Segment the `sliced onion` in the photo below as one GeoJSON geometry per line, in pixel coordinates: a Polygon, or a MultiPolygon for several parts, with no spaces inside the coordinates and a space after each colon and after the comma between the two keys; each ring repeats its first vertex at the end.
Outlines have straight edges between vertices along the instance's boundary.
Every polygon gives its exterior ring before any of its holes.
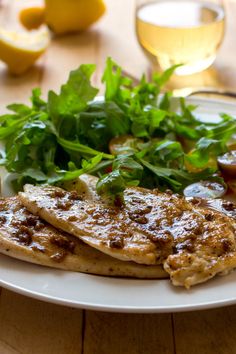
{"type": "Polygon", "coordinates": [[[235,176],[236,178],[236,150],[233,150],[228,152],[223,155],[218,157],[217,162],[218,160],[218,164],[222,172],[227,174],[231,176],[235,176]]]}
{"type": "Polygon", "coordinates": [[[184,191],[184,196],[189,197],[197,197],[207,199],[213,199],[222,197],[226,192],[226,188],[221,184],[216,182],[208,181],[202,181],[190,185],[185,188],[184,191]]]}

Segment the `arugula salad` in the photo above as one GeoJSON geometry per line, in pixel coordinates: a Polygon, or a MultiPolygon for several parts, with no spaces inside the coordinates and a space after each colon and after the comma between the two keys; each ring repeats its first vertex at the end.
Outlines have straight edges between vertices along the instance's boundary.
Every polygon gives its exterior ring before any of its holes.
{"type": "Polygon", "coordinates": [[[197,181],[213,181],[224,183],[217,161],[218,157],[229,150],[228,145],[236,131],[236,119],[223,113],[218,123],[203,123],[194,114],[195,106],[187,105],[184,98],[180,98],[178,113],[171,108],[171,91],[161,95],[161,90],[176,68],[174,66],[162,74],[154,74],[150,82],[143,76],[137,86],[130,79],[122,74],[122,69],[112,59],[108,58],[102,80],[105,86],[105,94],[103,99],[97,99],[98,89],[92,86],[90,79],[96,68],[95,65],[82,65],[76,70],[70,73],[68,81],[62,86],[59,94],[49,90],[46,102],[41,97],[40,88],[33,89],[30,106],[16,103],[7,106],[8,112],[0,117],[0,139],[4,147],[1,152],[0,164],[15,176],[13,182],[15,190],[20,190],[25,183],[39,184],[44,183],[55,184],[74,179],[86,172],[98,176],[97,191],[101,194],[117,196],[128,186],[141,186],[149,188],[170,189],[176,192],[182,192],[185,187],[197,181]]]}

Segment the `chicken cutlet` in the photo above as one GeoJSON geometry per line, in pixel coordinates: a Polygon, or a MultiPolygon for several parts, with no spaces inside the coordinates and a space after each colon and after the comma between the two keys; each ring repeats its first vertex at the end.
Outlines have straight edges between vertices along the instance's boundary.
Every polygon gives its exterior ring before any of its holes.
{"type": "Polygon", "coordinates": [[[187,287],[206,281],[219,273],[225,274],[236,267],[236,251],[235,232],[236,228],[234,219],[215,210],[199,206],[193,199],[191,202],[182,197],[171,192],[163,193],[142,188],[127,188],[124,193],[124,205],[120,207],[105,205],[97,197],[94,204],[92,200],[85,200],[75,192],[68,192],[56,187],[35,187],[27,184],[24,191],[20,196],[22,203],[32,212],[39,215],[53,225],[78,237],[101,251],[123,260],[131,259],[136,262],[147,264],[154,263],[163,263],[165,269],[170,276],[173,284],[187,287]]]}
{"type": "Polygon", "coordinates": [[[140,215],[139,223],[133,222],[127,214],[122,208],[103,204],[96,201],[86,201],[74,191],[68,192],[60,188],[49,186],[39,187],[31,185],[26,185],[23,193],[18,193],[22,203],[30,212],[38,215],[49,223],[58,228],[80,238],[83,241],[93,247],[111,256],[124,261],[132,261],[142,264],[160,264],[162,259],[169,253],[172,246],[172,238],[168,235],[164,235],[155,242],[146,236],[145,232],[138,228],[141,218],[146,216],[140,215]],[[157,247],[157,242],[163,242],[166,247],[157,247]]]}
{"type": "Polygon", "coordinates": [[[130,262],[123,262],[108,256],[85,244],[77,238],[56,229],[28,211],[20,202],[18,197],[0,198],[0,253],[22,260],[41,265],[67,270],[96,274],[102,275],[119,276],[142,278],[162,278],[168,276],[161,266],[146,266],[140,265],[130,262]]]}
{"type": "MultiPolygon", "coordinates": [[[[198,206],[204,214],[204,218],[208,221],[214,221],[219,223],[218,232],[213,234],[215,236],[210,238],[210,226],[203,222],[202,231],[196,238],[190,233],[187,225],[180,225],[180,233],[176,233],[177,228],[175,223],[169,230],[175,235],[174,239],[173,256],[168,257],[163,263],[166,270],[172,277],[172,280],[175,285],[184,285],[187,287],[197,283],[202,282],[212,277],[216,274],[226,274],[236,267],[235,262],[235,235],[236,205],[232,200],[216,199],[186,198],[194,207],[198,206]],[[224,234],[225,226],[229,227],[232,223],[232,230],[234,238],[230,232],[224,234]],[[190,262],[192,267],[186,266],[186,262],[190,262]],[[209,228],[208,233],[203,232],[205,228],[209,228]],[[230,218],[224,218],[223,214],[230,218]],[[174,226],[175,232],[172,231],[174,226]]],[[[64,187],[69,190],[76,189],[87,199],[93,198],[103,203],[102,199],[96,192],[96,185],[98,180],[96,177],[84,174],[78,180],[66,183],[64,187]]],[[[195,229],[198,235],[200,230],[195,229]]],[[[199,221],[201,225],[201,218],[199,221]]],[[[215,225],[213,231],[215,230],[215,225]]]]}

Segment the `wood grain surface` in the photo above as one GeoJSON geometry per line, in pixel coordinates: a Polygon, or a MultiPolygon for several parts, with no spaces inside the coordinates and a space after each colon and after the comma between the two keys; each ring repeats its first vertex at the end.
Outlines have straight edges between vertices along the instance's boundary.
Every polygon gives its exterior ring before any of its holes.
{"type": "MultiPolygon", "coordinates": [[[[172,314],[138,315],[95,312],[78,310],[42,302],[16,294],[4,289],[0,289],[0,354],[158,354],[236,354],[236,306],[206,311],[172,314]]],[[[102,89],[100,82],[106,56],[111,56],[124,67],[133,76],[138,77],[144,72],[149,72],[148,64],[136,41],[134,27],[134,18],[135,0],[106,0],[107,6],[107,13],[104,18],[86,33],[70,36],[53,38],[51,46],[43,58],[36,65],[23,76],[18,78],[9,76],[4,64],[0,64],[0,110],[4,111],[5,104],[15,101],[27,101],[33,87],[40,86],[45,94],[49,88],[57,90],[62,82],[66,79],[70,70],[76,68],[82,63],[93,63],[97,64],[98,69],[93,82],[102,89]]],[[[214,67],[202,73],[183,79],[174,78],[171,83],[172,87],[203,86],[226,87],[236,91],[236,43],[235,39],[236,27],[236,1],[226,1],[227,19],[227,28],[224,43],[220,50],[214,67]]],[[[6,2],[0,9],[0,25],[17,26],[17,13],[22,6],[41,1],[22,1],[13,0],[6,2]]]]}

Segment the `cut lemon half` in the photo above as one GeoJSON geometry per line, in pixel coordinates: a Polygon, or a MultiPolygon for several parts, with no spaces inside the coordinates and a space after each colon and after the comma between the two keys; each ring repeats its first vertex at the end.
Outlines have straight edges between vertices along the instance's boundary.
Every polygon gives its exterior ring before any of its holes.
{"type": "Polygon", "coordinates": [[[50,41],[50,37],[49,32],[47,28],[43,28],[37,31],[27,32],[23,32],[9,31],[4,29],[0,29],[0,60],[6,63],[10,72],[16,75],[20,75],[29,69],[42,54],[44,53],[48,46],[50,41]]]}

